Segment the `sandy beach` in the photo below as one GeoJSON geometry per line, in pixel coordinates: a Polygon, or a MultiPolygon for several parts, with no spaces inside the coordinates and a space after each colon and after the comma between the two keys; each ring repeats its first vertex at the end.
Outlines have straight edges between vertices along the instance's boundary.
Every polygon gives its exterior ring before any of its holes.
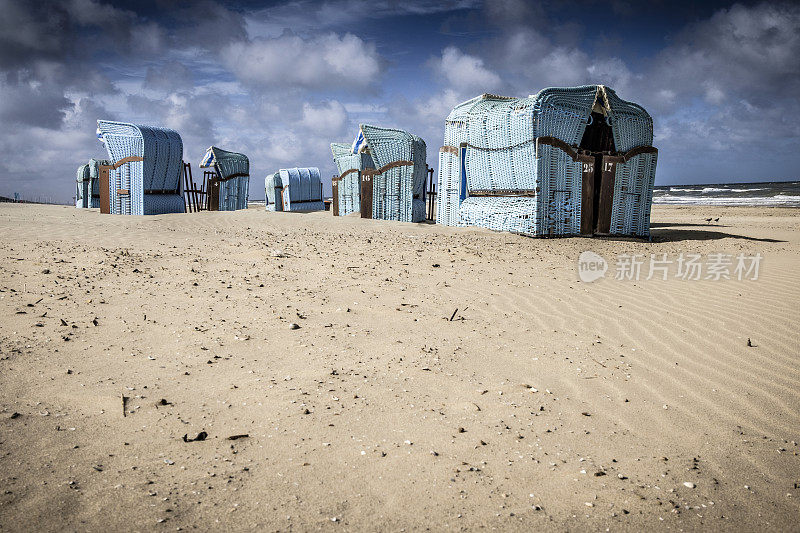
{"type": "Polygon", "coordinates": [[[0,204],[0,531],[342,530],[346,531],[473,530],[800,530],[800,210],[779,208],[653,207],[652,242],[623,239],[536,239],[486,230],[332,217],[330,213],[266,213],[262,209],[137,217],[110,216],[71,207],[0,204]],[[762,257],[756,279],[715,279],[686,280],[674,276],[616,280],[614,263],[620,255],[700,254],[703,260],[716,253],[762,257]],[[578,255],[589,249],[610,262],[605,278],[589,283],[578,280],[578,255]]]}

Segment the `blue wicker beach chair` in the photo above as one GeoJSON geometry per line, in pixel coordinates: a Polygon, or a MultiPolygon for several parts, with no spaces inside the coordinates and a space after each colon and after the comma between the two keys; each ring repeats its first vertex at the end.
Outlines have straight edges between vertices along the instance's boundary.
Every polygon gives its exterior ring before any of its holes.
{"type": "Polygon", "coordinates": [[[412,222],[419,222],[425,220],[425,183],[427,176],[426,145],[423,139],[402,130],[385,128],[362,124],[360,128],[360,134],[363,138],[362,145],[371,155],[376,168],[362,173],[362,200],[367,200],[371,189],[372,200],[371,213],[369,207],[362,204],[361,208],[362,216],[379,219],[412,222]]]}
{"type": "Polygon", "coordinates": [[[200,164],[200,168],[210,168],[216,173],[216,178],[212,179],[208,185],[208,194],[209,210],[230,211],[242,209],[246,209],[249,195],[249,159],[243,154],[226,151],[211,145],[207,150],[200,164]]]}
{"type": "Polygon", "coordinates": [[[334,214],[346,214],[359,209],[362,217],[379,219],[418,222],[425,219],[425,205],[424,194],[427,175],[426,148],[424,140],[406,131],[361,124],[357,138],[351,146],[338,143],[330,145],[340,174],[333,182],[334,198],[334,214]]]}
{"type": "Polygon", "coordinates": [[[445,145],[439,153],[440,168],[437,222],[446,225],[472,225],[536,236],[611,234],[648,236],[657,151],[653,146],[652,119],[642,107],[620,99],[612,89],[600,84],[568,88],[549,88],[527,98],[511,98],[485,94],[456,106],[445,121],[445,145]]]}
{"type": "Polygon", "coordinates": [[[314,167],[298,168],[281,169],[277,172],[265,178],[266,209],[270,211],[311,211],[324,210],[322,184],[319,169],[314,167]]]}
{"type": "Polygon", "coordinates": [[[181,180],[183,148],[181,137],[174,130],[112,121],[98,120],[98,138],[106,145],[111,166],[99,166],[100,182],[100,211],[115,214],[142,215],[185,212],[181,180]]]}
{"type": "Polygon", "coordinates": [[[341,143],[331,143],[331,150],[339,173],[332,181],[332,191],[334,204],[333,209],[333,214],[343,216],[355,212],[360,212],[360,194],[361,172],[366,169],[371,169],[375,167],[371,155],[367,152],[353,153],[353,148],[351,144],[341,143]]]}

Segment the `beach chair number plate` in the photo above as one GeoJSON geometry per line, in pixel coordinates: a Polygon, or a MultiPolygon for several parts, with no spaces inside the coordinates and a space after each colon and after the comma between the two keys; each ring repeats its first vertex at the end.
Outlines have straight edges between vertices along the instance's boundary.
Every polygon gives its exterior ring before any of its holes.
{"type": "Polygon", "coordinates": [[[373,218],[373,184],[371,180],[371,173],[367,171],[361,173],[361,178],[360,189],[361,193],[360,204],[361,217],[370,219],[373,218]]]}

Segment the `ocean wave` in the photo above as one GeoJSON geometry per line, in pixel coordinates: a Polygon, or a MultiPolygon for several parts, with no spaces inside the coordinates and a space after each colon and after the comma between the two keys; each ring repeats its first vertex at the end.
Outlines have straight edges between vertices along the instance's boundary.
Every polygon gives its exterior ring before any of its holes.
{"type": "Polygon", "coordinates": [[[718,188],[714,187],[694,188],[686,188],[670,187],[668,192],[686,192],[706,194],[719,192],[742,193],[769,190],[768,188],[718,188]]]}
{"type": "Polygon", "coordinates": [[[768,197],[715,197],[693,196],[680,196],[666,195],[653,197],[653,204],[678,205],[698,205],[721,206],[773,206],[800,207],[800,196],[780,194],[768,197]]]}

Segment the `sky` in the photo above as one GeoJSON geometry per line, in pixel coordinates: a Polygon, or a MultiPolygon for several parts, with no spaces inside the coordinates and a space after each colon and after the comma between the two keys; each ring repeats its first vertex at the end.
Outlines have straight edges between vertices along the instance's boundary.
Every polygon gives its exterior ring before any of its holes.
{"type": "Polygon", "coordinates": [[[436,167],[447,115],[456,104],[483,93],[525,97],[546,87],[603,84],[614,88],[621,98],[642,104],[653,117],[659,158],[655,184],[716,183],[799,179],[800,151],[800,3],[763,2],[599,1],[546,2],[457,0],[299,0],[288,2],[147,0],[133,3],[96,0],[0,0],[0,195],[49,196],[65,203],[72,201],[76,168],[89,159],[107,156],[95,135],[97,118],[171,127],[182,135],[185,157],[198,177],[198,163],[209,145],[247,154],[251,163],[251,199],[263,199],[263,178],[282,167],[319,166],[329,191],[334,168],[329,143],[353,141],[360,123],[405,129],[426,139],[429,165],[436,167]]]}

